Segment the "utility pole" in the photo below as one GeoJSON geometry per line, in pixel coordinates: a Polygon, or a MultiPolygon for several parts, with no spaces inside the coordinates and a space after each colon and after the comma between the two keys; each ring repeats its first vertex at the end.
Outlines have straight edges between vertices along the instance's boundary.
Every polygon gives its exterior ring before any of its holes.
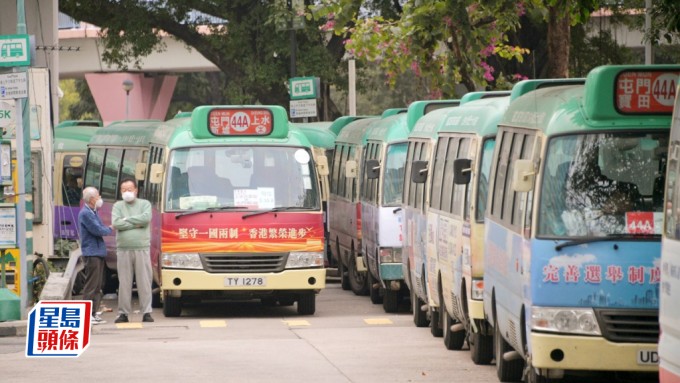
{"type": "Polygon", "coordinates": [[[653,64],[653,49],[651,37],[651,33],[652,23],[651,18],[652,4],[652,0],[645,0],[645,33],[646,37],[645,46],[645,65],[653,64]]]}
{"type": "MultiPolygon", "coordinates": [[[[30,140],[30,95],[27,99],[21,98],[17,99],[16,139],[17,173],[18,178],[17,183],[19,189],[14,192],[18,195],[17,218],[17,243],[19,250],[19,260],[22,272],[21,279],[22,286],[20,290],[21,318],[26,320],[29,297],[29,278],[32,274],[32,265],[29,261],[29,254],[33,253],[32,232],[32,225],[33,213],[31,193],[32,183],[30,140]]],[[[27,34],[26,24],[24,0],[17,0],[17,34],[27,34]]],[[[15,67],[14,72],[27,72],[26,67],[15,67]]]]}

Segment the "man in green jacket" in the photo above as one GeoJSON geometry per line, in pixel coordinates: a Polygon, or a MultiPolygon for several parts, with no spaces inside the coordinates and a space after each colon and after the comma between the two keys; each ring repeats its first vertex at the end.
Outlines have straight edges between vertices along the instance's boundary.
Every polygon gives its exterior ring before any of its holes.
{"type": "Polygon", "coordinates": [[[123,200],[116,202],[113,206],[111,215],[113,228],[117,230],[116,236],[117,254],[117,272],[119,281],[118,302],[118,316],[114,323],[128,323],[131,311],[133,276],[136,280],[140,307],[140,311],[143,315],[143,322],[153,322],[152,313],[152,269],[150,255],[150,224],[152,216],[150,201],[137,198],[137,189],[135,180],[127,178],[121,181],[120,189],[123,200]]]}

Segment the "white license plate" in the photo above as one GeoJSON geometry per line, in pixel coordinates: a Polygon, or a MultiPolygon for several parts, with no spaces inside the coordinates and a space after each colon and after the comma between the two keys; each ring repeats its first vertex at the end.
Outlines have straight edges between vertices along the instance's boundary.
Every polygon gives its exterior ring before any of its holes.
{"type": "Polygon", "coordinates": [[[659,365],[659,358],[657,350],[647,350],[643,349],[637,351],[637,365],[659,365]]]}
{"type": "Polygon", "coordinates": [[[225,277],[224,284],[226,287],[243,286],[262,287],[266,286],[267,282],[266,277],[258,276],[254,276],[250,277],[225,277]]]}

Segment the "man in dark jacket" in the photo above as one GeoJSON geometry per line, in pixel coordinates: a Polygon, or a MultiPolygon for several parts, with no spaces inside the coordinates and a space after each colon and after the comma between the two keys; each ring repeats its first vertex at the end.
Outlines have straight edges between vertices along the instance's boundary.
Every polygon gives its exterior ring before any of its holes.
{"type": "Polygon", "coordinates": [[[103,202],[97,189],[93,187],[85,187],[82,198],[84,202],[83,208],[79,211],[79,230],[82,253],[82,257],[85,266],[84,270],[86,278],[83,290],[83,299],[88,300],[92,300],[92,322],[94,325],[107,323],[96,314],[99,308],[102,297],[101,287],[104,273],[105,257],[107,252],[105,244],[102,237],[106,235],[111,235],[113,231],[111,227],[105,226],[97,214],[97,209],[102,206],[103,202]]]}

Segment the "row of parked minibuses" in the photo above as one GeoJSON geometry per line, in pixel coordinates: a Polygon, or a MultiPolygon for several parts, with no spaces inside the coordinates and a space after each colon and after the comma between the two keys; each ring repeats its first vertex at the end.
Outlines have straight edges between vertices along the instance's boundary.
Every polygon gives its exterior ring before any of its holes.
{"type": "Polygon", "coordinates": [[[410,298],[415,326],[429,327],[434,336],[442,336],[447,349],[461,350],[467,342],[475,364],[495,363],[499,381],[558,382],[566,373],[604,371],[654,373],[660,368],[663,382],[680,382],[680,307],[672,300],[680,288],[680,191],[677,180],[680,172],[680,111],[672,118],[680,65],[602,66],[591,71],[585,79],[529,80],[520,82],[507,92],[473,92],[457,100],[413,102],[406,110],[390,109],[381,116],[358,117],[339,126],[330,164],[327,243],[331,264],[338,264],[343,288],[382,304],[386,312],[396,312],[403,297],[410,298]]]}

